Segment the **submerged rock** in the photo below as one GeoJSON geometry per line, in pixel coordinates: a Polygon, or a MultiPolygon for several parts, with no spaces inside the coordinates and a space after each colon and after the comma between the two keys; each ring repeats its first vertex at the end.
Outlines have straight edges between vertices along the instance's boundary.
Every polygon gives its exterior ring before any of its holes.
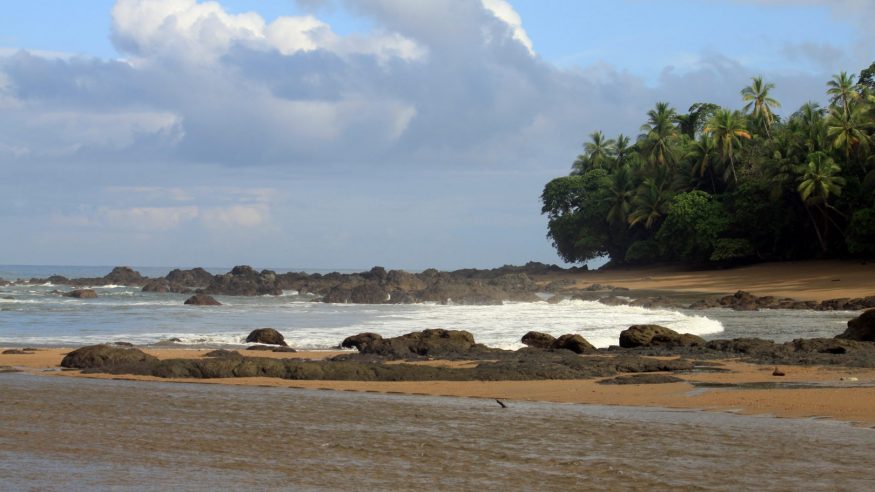
{"type": "Polygon", "coordinates": [[[246,341],[248,343],[256,343],[272,345],[287,346],[283,335],[273,328],[263,328],[254,330],[247,336],[246,341]]]}
{"type": "Polygon", "coordinates": [[[211,296],[204,294],[196,294],[188,298],[184,303],[185,305],[208,306],[220,306],[223,305],[211,296]]]}
{"type": "Polygon", "coordinates": [[[78,289],[64,294],[65,297],[77,298],[80,299],[89,299],[98,297],[97,293],[91,289],[78,289]]]}

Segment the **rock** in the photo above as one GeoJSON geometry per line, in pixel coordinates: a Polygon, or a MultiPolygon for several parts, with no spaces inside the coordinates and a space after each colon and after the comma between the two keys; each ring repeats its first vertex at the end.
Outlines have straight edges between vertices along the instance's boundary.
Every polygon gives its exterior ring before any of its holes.
{"type": "Polygon", "coordinates": [[[535,348],[544,349],[548,349],[552,348],[557,339],[551,335],[545,333],[530,331],[522,337],[521,341],[524,345],[535,348]]]}
{"type": "Polygon", "coordinates": [[[375,333],[364,333],[345,339],[340,346],[347,348],[355,347],[363,354],[370,354],[402,358],[416,356],[453,356],[462,355],[474,350],[490,350],[475,343],[473,335],[466,331],[458,330],[429,329],[418,332],[413,332],[397,337],[385,339],[375,333]]]}
{"type": "Polygon", "coordinates": [[[64,294],[65,297],[77,298],[80,299],[85,299],[98,298],[97,294],[94,290],[90,289],[78,289],[64,294]]]}
{"type": "Polygon", "coordinates": [[[707,342],[706,346],[708,349],[725,352],[754,355],[769,352],[774,350],[776,345],[773,341],[754,338],[738,338],[729,340],[721,339],[707,342]]]}
{"type": "Polygon", "coordinates": [[[174,337],[169,339],[159,341],[154,344],[157,346],[171,346],[182,342],[182,340],[178,338],[174,337]]]}
{"type": "Polygon", "coordinates": [[[694,335],[686,334],[680,334],[668,328],[657,325],[633,325],[628,329],[621,332],[619,340],[620,347],[625,348],[658,346],[667,347],[679,347],[704,346],[706,342],[702,338],[694,335]]]}
{"type": "Polygon", "coordinates": [[[609,379],[598,381],[599,384],[614,385],[639,384],[664,384],[680,382],[684,382],[683,379],[673,376],[662,374],[635,374],[633,375],[624,375],[609,379]]]}
{"type": "Polygon", "coordinates": [[[22,349],[9,349],[2,351],[3,356],[4,355],[29,355],[33,353],[34,352],[24,350],[22,349]]]}
{"type": "Polygon", "coordinates": [[[164,279],[170,284],[175,284],[188,287],[206,287],[213,281],[214,276],[202,268],[197,268],[187,270],[175,269],[168,273],[164,279]]]}
{"type": "Polygon", "coordinates": [[[185,305],[208,306],[221,306],[222,304],[209,295],[203,294],[196,294],[188,298],[184,303],[185,305]]]}
{"type": "Polygon", "coordinates": [[[231,358],[238,359],[243,357],[239,352],[222,349],[217,349],[204,354],[204,357],[211,358],[231,358]]]}
{"type": "Polygon", "coordinates": [[[780,377],[785,376],[785,374],[782,370],[781,372],[778,367],[775,367],[774,371],[772,372],[772,376],[776,376],[780,377]]]}
{"type": "Polygon", "coordinates": [[[244,296],[269,295],[281,295],[283,288],[279,283],[276,273],[268,270],[259,273],[249,266],[243,265],[234,267],[229,273],[212,277],[211,281],[203,293],[210,294],[244,296]]]}
{"type": "Polygon", "coordinates": [[[857,317],[852,319],[847,322],[848,328],[841,334],[835,338],[859,341],[875,342],[875,309],[869,309],[861,314],[857,317]]]}
{"type": "Polygon", "coordinates": [[[131,347],[135,346],[131,343],[129,342],[119,341],[121,342],[114,342],[114,344],[113,345],[121,347],[131,347]]]}
{"type": "Polygon", "coordinates": [[[274,347],[266,345],[252,345],[254,346],[247,347],[246,350],[251,351],[273,351],[274,347]]]}
{"type": "Polygon", "coordinates": [[[586,340],[580,334],[567,334],[559,337],[553,344],[552,348],[569,350],[577,354],[594,353],[598,350],[586,340]]]}
{"type": "Polygon", "coordinates": [[[279,346],[273,348],[272,352],[277,353],[295,353],[298,351],[297,350],[291,347],[285,346],[279,346]]]}
{"type": "Polygon", "coordinates": [[[147,280],[141,274],[126,266],[119,266],[114,268],[110,273],[104,276],[104,280],[110,284],[125,285],[141,285],[147,280]]]}
{"type": "Polygon", "coordinates": [[[323,298],[323,302],[330,303],[380,304],[387,302],[390,297],[385,288],[376,283],[370,282],[351,288],[351,289],[339,286],[331,289],[323,298]]]}
{"type": "Polygon", "coordinates": [[[247,336],[246,341],[248,343],[255,343],[272,345],[287,346],[283,335],[273,328],[263,328],[254,330],[247,336]]]}
{"type": "Polygon", "coordinates": [[[147,354],[136,348],[124,348],[105,345],[94,345],[80,348],[66,355],[61,362],[61,367],[82,369],[91,368],[114,368],[133,367],[144,363],[157,362],[157,358],[147,354]]]}

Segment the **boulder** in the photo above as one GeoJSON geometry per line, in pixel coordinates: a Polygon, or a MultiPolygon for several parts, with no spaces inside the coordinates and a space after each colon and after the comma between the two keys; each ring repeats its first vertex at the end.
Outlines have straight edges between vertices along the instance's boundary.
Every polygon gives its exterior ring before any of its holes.
{"type": "Polygon", "coordinates": [[[385,339],[375,333],[363,333],[355,336],[349,337],[342,342],[341,346],[345,348],[356,347],[362,354],[369,354],[403,358],[414,356],[451,356],[462,355],[474,349],[489,350],[475,343],[473,335],[466,331],[458,330],[428,329],[418,332],[413,332],[397,337],[385,339]]]}
{"type": "Polygon", "coordinates": [[[283,335],[273,328],[263,328],[254,330],[247,336],[246,341],[248,343],[255,343],[271,345],[287,346],[283,335]]]}
{"type": "Polygon", "coordinates": [[[188,298],[184,303],[185,305],[208,306],[221,306],[222,304],[216,300],[211,296],[204,294],[196,294],[188,298]]]}
{"type": "Polygon", "coordinates": [[[132,367],[148,363],[153,363],[159,360],[155,357],[147,354],[136,348],[126,348],[107,345],[94,345],[80,348],[66,355],[61,362],[61,367],[82,369],[91,368],[105,368],[132,367]]]}
{"type": "Polygon", "coordinates": [[[544,349],[548,349],[552,348],[557,339],[551,335],[544,333],[534,331],[530,331],[522,337],[521,341],[524,345],[535,348],[544,349]]]}
{"type": "Polygon", "coordinates": [[[846,322],[848,327],[842,334],[835,338],[859,341],[875,342],[875,309],[869,309],[858,316],[846,322]]]}
{"type": "Polygon", "coordinates": [[[143,277],[140,273],[135,271],[129,267],[125,266],[117,266],[108,274],[104,278],[105,281],[112,284],[125,285],[142,285],[147,279],[143,277]]]}
{"type": "Polygon", "coordinates": [[[628,348],[658,346],[665,347],[680,347],[705,346],[705,341],[700,337],[688,334],[680,334],[668,328],[657,325],[634,325],[620,333],[619,342],[621,348],[628,348]]]}
{"type": "Polygon", "coordinates": [[[597,349],[586,340],[580,334],[567,334],[559,337],[553,344],[552,348],[569,350],[577,354],[592,353],[597,352],[597,349]]]}
{"type": "Polygon", "coordinates": [[[190,287],[207,287],[213,280],[214,276],[202,268],[198,267],[193,269],[188,270],[174,269],[165,276],[167,283],[190,287]]]}
{"type": "Polygon", "coordinates": [[[80,299],[85,299],[98,298],[97,294],[94,290],[90,289],[78,289],[64,294],[65,297],[77,298],[80,299]]]}

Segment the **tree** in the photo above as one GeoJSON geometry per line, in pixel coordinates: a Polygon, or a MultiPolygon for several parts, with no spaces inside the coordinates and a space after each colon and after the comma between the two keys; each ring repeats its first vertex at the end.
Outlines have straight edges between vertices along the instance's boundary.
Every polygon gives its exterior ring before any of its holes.
{"type": "Polygon", "coordinates": [[[629,156],[634,150],[629,137],[628,137],[623,134],[619,134],[616,139],[613,147],[615,163],[617,168],[620,168],[627,163],[629,156]]]}
{"type": "Polygon", "coordinates": [[[587,155],[592,168],[602,168],[608,163],[613,152],[614,146],[614,141],[606,139],[604,135],[601,131],[597,131],[590,134],[591,141],[584,144],[584,150],[587,155]]]}
{"type": "Polygon", "coordinates": [[[863,154],[859,156],[864,173],[866,167],[862,164],[865,160],[865,154],[870,148],[870,138],[866,130],[871,127],[866,114],[866,107],[862,104],[852,104],[847,112],[836,108],[832,109],[826,123],[828,137],[832,139],[834,147],[843,151],[846,162],[850,162],[852,155],[863,154]]]}
{"type": "Polygon", "coordinates": [[[673,164],[675,159],[672,147],[672,139],[678,134],[674,124],[676,117],[676,112],[667,102],[658,102],[653,110],[648,111],[648,122],[641,126],[642,133],[639,137],[639,144],[650,163],[660,166],[667,166],[673,164]]]}
{"type": "Polygon", "coordinates": [[[735,112],[724,109],[719,109],[704,130],[707,133],[713,135],[717,145],[718,150],[724,163],[729,164],[728,168],[736,184],[738,183],[737,173],[735,168],[734,155],[735,149],[741,146],[741,139],[751,139],[751,135],[747,131],[741,114],[735,110],[735,112]]]}
{"type": "Polygon", "coordinates": [[[632,200],[633,209],[627,218],[630,226],[641,224],[647,229],[653,229],[659,222],[667,211],[669,202],[673,194],[668,188],[666,183],[662,183],[658,182],[652,178],[646,178],[635,194],[632,200]]]}
{"type": "Polygon", "coordinates": [[[696,103],[691,105],[686,115],[680,115],[675,118],[678,125],[680,132],[691,139],[695,139],[702,131],[706,123],[720,107],[710,103],[696,103]]]}
{"type": "Polygon", "coordinates": [[[833,79],[826,84],[829,88],[827,92],[831,97],[830,104],[841,107],[845,113],[849,113],[851,104],[858,99],[860,95],[855,88],[854,76],[842,71],[839,75],[834,75],[833,79]]]}
{"type": "Polygon", "coordinates": [[[871,94],[875,94],[875,61],[870,66],[862,70],[859,75],[857,83],[859,88],[860,88],[860,92],[868,91],[871,94]]]}
{"type": "Polygon", "coordinates": [[[717,193],[714,175],[714,165],[717,159],[716,148],[714,138],[708,135],[702,134],[697,141],[691,142],[689,149],[687,153],[687,158],[692,160],[692,173],[699,178],[704,178],[706,174],[709,176],[712,192],[717,193]]]}
{"type": "Polygon", "coordinates": [[[742,99],[748,103],[744,106],[744,110],[751,113],[755,120],[760,122],[760,124],[764,129],[768,138],[771,138],[770,128],[774,120],[774,115],[771,109],[780,107],[780,103],[769,95],[770,90],[776,87],[771,83],[764,83],[762,77],[752,77],[752,84],[741,91],[742,99]]]}
{"type": "Polygon", "coordinates": [[[831,196],[841,196],[842,188],[845,184],[845,179],[838,175],[842,169],[824,152],[814,152],[808,156],[808,162],[797,189],[803,202],[806,206],[823,253],[826,253],[828,248],[826,240],[826,235],[830,219],[828,214],[831,207],[829,200],[831,196]],[[820,227],[811,212],[811,207],[820,210],[823,219],[820,227]]]}
{"type": "Polygon", "coordinates": [[[664,257],[697,262],[707,260],[711,255],[719,238],[726,230],[729,224],[728,216],[722,206],[708,193],[697,190],[676,195],[672,198],[668,207],[668,213],[656,236],[664,257]]]}

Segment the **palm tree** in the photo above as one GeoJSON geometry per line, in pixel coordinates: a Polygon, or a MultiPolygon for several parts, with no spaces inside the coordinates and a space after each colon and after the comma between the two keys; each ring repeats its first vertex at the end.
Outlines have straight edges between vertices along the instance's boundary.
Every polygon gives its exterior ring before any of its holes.
{"type": "MultiPolygon", "coordinates": [[[[832,139],[834,148],[843,150],[846,162],[850,162],[852,154],[856,155],[864,154],[860,160],[861,166],[865,160],[864,155],[869,150],[871,142],[870,137],[866,131],[871,126],[865,113],[866,109],[863,104],[852,104],[848,111],[842,111],[837,108],[832,109],[826,123],[828,137],[832,139]]],[[[865,165],[862,170],[865,172],[865,165]]]]}
{"type": "Polygon", "coordinates": [[[614,143],[613,149],[615,162],[617,167],[625,166],[630,153],[633,151],[630,138],[623,134],[619,134],[614,143]]]}
{"type": "Polygon", "coordinates": [[[851,104],[861,96],[855,89],[855,76],[847,74],[847,72],[842,71],[839,75],[834,75],[833,79],[827,83],[829,88],[827,92],[831,97],[830,103],[833,105],[840,105],[845,113],[849,113],[851,104]]]}
{"type": "Polygon", "coordinates": [[[827,211],[836,209],[829,204],[830,196],[840,196],[846,181],[839,174],[842,170],[825,152],[815,152],[808,155],[808,162],[803,174],[799,179],[800,182],[797,189],[809,215],[822,250],[825,254],[827,250],[827,245],[825,237],[828,227],[829,216],[827,211]],[[822,232],[810,210],[812,208],[820,210],[823,218],[822,232]]]}
{"type": "Polygon", "coordinates": [[[797,113],[806,138],[806,143],[809,153],[822,149],[824,141],[825,131],[824,116],[825,112],[824,108],[821,108],[818,103],[810,101],[803,105],[797,113]]]}
{"type": "Polygon", "coordinates": [[[624,225],[628,223],[628,216],[632,206],[632,200],[635,194],[634,178],[633,174],[628,166],[618,166],[612,177],[611,175],[612,180],[607,199],[611,206],[608,214],[607,219],[610,224],[622,224],[624,225]]]}
{"type": "Polygon", "coordinates": [[[614,140],[607,140],[601,131],[597,131],[590,134],[591,141],[584,144],[584,151],[588,158],[590,164],[592,168],[601,168],[608,163],[613,152],[614,140]]]}
{"type": "Polygon", "coordinates": [[[759,121],[766,131],[767,138],[771,138],[770,128],[774,120],[774,115],[771,109],[781,107],[780,103],[769,95],[769,91],[776,86],[771,83],[764,83],[762,77],[752,77],[752,84],[741,91],[742,99],[748,103],[744,106],[744,110],[751,113],[754,118],[759,121]]]}
{"type": "Polygon", "coordinates": [[[646,229],[652,229],[667,212],[669,203],[673,194],[665,183],[661,183],[652,178],[646,178],[636,192],[632,200],[633,209],[628,218],[629,225],[633,226],[642,222],[646,229]]]}
{"type": "Polygon", "coordinates": [[[706,127],[705,132],[713,136],[715,140],[724,164],[729,164],[728,173],[730,170],[736,184],[738,180],[734,162],[734,149],[741,146],[741,139],[751,139],[751,135],[746,130],[742,115],[737,111],[731,111],[724,109],[720,109],[715,114],[706,127]]]}
{"type": "Polygon", "coordinates": [[[639,138],[642,150],[652,164],[666,166],[674,163],[674,157],[671,144],[673,139],[677,134],[674,122],[677,116],[676,111],[665,102],[658,102],[654,108],[648,112],[648,122],[641,127],[642,134],[639,138]]]}
{"type": "Polygon", "coordinates": [[[716,186],[714,178],[714,166],[716,159],[716,149],[714,140],[710,135],[702,134],[697,141],[691,142],[686,157],[692,161],[691,173],[700,179],[704,177],[706,173],[709,175],[712,189],[712,192],[716,194],[716,186]]]}

